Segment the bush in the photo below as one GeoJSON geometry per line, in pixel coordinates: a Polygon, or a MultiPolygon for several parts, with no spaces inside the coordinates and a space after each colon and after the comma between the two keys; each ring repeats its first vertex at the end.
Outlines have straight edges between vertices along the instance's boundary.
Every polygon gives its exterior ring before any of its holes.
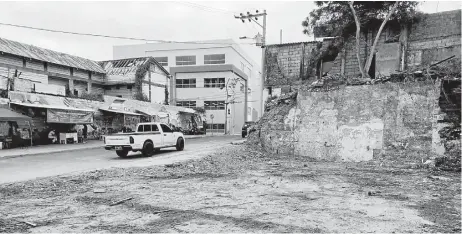
{"type": "Polygon", "coordinates": [[[136,100],[140,101],[149,102],[149,99],[146,94],[145,94],[138,92],[134,94],[133,97],[136,100]]]}
{"type": "Polygon", "coordinates": [[[81,97],[79,98],[88,100],[104,102],[104,99],[103,94],[99,93],[90,93],[84,92],[81,96],[81,97]]]}

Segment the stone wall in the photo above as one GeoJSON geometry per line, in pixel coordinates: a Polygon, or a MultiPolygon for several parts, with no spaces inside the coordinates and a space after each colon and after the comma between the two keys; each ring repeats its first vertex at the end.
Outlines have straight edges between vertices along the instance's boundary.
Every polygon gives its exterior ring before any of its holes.
{"type": "Polygon", "coordinates": [[[425,158],[434,153],[435,142],[432,142],[432,137],[437,129],[436,124],[440,86],[431,82],[405,83],[393,83],[359,86],[346,86],[334,91],[320,92],[298,91],[296,105],[280,104],[266,113],[260,122],[260,131],[253,134],[252,138],[259,138],[262,145],[265,149],[273,153],[304,156],[323,160],[338,161],[366,161],[389,151],[395,151],[408,152],[414,156],[425,158]]]}

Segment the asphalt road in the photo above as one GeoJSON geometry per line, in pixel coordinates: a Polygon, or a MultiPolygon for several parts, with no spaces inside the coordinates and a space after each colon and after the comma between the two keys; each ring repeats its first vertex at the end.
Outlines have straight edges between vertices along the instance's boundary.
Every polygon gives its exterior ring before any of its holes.
{"type": "Polygon", "coordinates": [[[130,157],[123,159],[118,157],[114,151],[107,151],[102,148],[56,153],[24,156],[24,157],[0,159],[0,183],[8,183],[29,180],[43,177],[60,175],[72,173],[117,167],[138,167],[168,164],[176,162],[199,158],[205,156],[216,149],[233,141],[240,139],[240,136],[218,136],[214,137],[199,138],[186,140],[185,151],[177,151],[173,148],[169,148],[163,149],[158,153],[151,157],[143,157],[139,152],[135,153],[129,153],[130,157]]]}

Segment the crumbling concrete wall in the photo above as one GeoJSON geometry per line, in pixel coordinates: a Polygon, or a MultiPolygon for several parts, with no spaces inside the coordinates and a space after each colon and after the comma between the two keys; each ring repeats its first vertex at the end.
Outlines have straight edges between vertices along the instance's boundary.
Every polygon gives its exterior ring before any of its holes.
{"type": "Polygon", "coordinates": [[[316,92],[299,90],[296,102],[282,103],[274,107],[263,116],[259,123],[258,131],[251,134],[249,141],[254,143],[258,141],[267,151],[278,154],[297,155],[324,160],[335,161],[366,161],[385,153],[397,151],[404,152],[414,157],[425,159],[434,154],[441,143],[439,138],[438,131],[441,127],[437,126],[439,113],[438,103],[440,92],[440,82],[434,83],[430,81],[406,83],[391,83],[357,86],[345,86],[333,91],[325,92],[316,92]]]}
{"type": "Polygon", "coordinates": [[[320,159],[336,161],[367,161],[388,150],[396,149],[417,152],[424,156],[430,154],[432,150],[432,140],[434,117],[433,113],[438,104],[439,92],[438,85],[426,82],[407,84],[392,83],[364,86],[348,86],[338,90],[329,92],[299,92],[297,106],[300,111],[300,118],[294,133],[297,142],[294,149],[294,154],[320,159]]]}

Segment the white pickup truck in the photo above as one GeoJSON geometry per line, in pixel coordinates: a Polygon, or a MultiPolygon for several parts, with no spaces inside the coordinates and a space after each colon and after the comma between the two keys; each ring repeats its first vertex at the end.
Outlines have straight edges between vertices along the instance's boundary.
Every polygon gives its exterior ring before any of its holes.
{"type": "Polygon", "coordinates": [[[168,126],[162,123],[139,123],[136,128],[136,132],[128,133],[118,133],[113,135],[105,136],[104,138],[105,150],[115,150],[119,157],[126,157],[130,151],[136,152],[141,151],[144,156],[151,156],[162,148],[175,147],[178,151],[182,151],[184,149],[185,139],[181,132],[175,132],[168,126]]]}

